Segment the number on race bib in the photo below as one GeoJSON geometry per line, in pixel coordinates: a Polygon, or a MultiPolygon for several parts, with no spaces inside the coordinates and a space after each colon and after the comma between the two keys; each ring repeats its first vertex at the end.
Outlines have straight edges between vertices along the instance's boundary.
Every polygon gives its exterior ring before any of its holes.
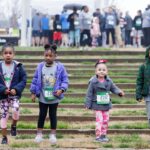
{"type": "Polygon", "coordinates": [[[52,100],[54,100],[55,99],[53,93],[53,88],[49,87],[46,87],[44,90],[44,96],[47,101],[52,100]]]}
{"type": "Polygon", "coordinates": [[[110,97],[108,92],[97,92],[97,104],[109,104],[110,102],[110,97]]]}

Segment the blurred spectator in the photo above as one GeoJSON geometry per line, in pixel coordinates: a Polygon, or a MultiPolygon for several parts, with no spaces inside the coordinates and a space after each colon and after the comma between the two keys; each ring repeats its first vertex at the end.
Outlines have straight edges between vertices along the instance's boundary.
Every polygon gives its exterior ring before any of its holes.
{"type": "Polygon", "coordinates": [[[124,48],[125,44],[125,28],[126,22],[124,16],[123,18],[123,14],[124,13],[120,12],[119,20],[119,24],[121,31],[122,45],[124,48]]]}
{"type": "Polygon", "coordinates": [[[150,37],[149,39],[150,33],[150,5],[148,5],[148,6],[145,10],[142,16],[143,20],[142,26],[143,30],[144,38],[144,46],[146,46],[146,47],[150,45],[150,37]]]}
{"type": "Polygon", "coordinates": [[[51,46],[53,44],[53,40],[54,26],[54,21],[55,17],[52,15],[51,17],[50,15],[49,24],[50,29],[49,38],[49,42],[51,46]]]}
{"type": "Polygon", "coordinates": [[[99,38],[101,34],[100,29],[99,18],[97,17],[93,17],[91,28],[91,31],[90,31],[92,39],[92,45],[93,47],[97,47],[98,45],[98,38],[99,38]]]}
{"type": "Polygon", "coordinates": [[[68,33],[69,31],[69,24],[68,20],[67,20],[69,15],[68,14],[66,9],[65,8],[62,12],[61,16],[60,17],[61,24],[62,28],[62,46],[68,47],[69,43],[68,33]]]}
{"type": "Polygon", "coordinates": [[[54,24],[54,28],[53,39],[54,43],[58,46],[60,46],[62,38],[61,31],[62,29],[60,19],[60,15],[56,14],[58,15],[55,15],[54,24]]]}
{"type": "Polygon", "coordinates": [[[80,23],[81,29],[81,34],[80,43],[82,47],[83,45],[83,47],[87,45],[87,46],[91,46],[91,39],[90,32],[92,17],[89,13],[89,9],[88,6],[83,6],[82,10],[80,14],[80,18],[81,24],[80,23]]]}
{"type": "Polygon", "coordinates": [[[37,13],[33,16],[32,21],[32,46],[40,46],[40,38],[41,24],[41,18],[39,13],[37,13]]]}
{"type": "Polygon", "coordinates": [[[80,39],[80,28],[79,13],[78,15],[76,7],[74,7],[73,12],[69,15],[68,19],[69,25],[70,23],[69,30],[70,44],[70,46],[74,46],[74,44],[75,42],[75,46],[78,47],[79,47],[80,43],[79,45],[80,39]]]}
{"type": "Polygon", "coordinates": [[[117,23],[117,19],[116,14],[112,11],[114,10],[110,7],[109,6],[108,11],[105,11],[106,22],[105,26],[107,38],[107,44],[110,44],[109,39],[109,34],[111,34],[111,38],[112,38],[113,45],[115,45],[115,28],[117,23]]]}
{"type": "Polygon", "coordinates": [[[133,26],[135,29],[134,33],[133,34],[133,46],[136,47],[141,47],[141,37],[143,36],[142,27],[142,20],[143,22],[141,10],[139,10],[138,9],[137,14],[134,19],[133,22],[133,26]]]}
{"type": "Polygon", "coordinates": [[[49,35],[49,19],[47,15],[45,14],[44,14],[41,19],[41,28],[42,32],[41,30],[42,34],[41,43],[43,46],[49,43],[49,39],[48,41],[49,35]]]}
{"type": "Polygon", "coordinates": [[[126,24],[125,25],[125,44],[127,47],[132,44],[131,41],[131,35],[130,37],[132,28],[133,25],[133,22],[131,17],[128,11],[127,10],[125,17],[126,24]]]}
{"type": "Polygon", "coordinates": [[[99,19],[99,25],[101,34],[98,38],[98,46],[102,46],[105,47],[106,45],[106,37],[105,22],[106,22],[105,17],[101,12],[99,8],[97,8],[95,12],[93,14],[94,17],[98,17],[99,19]]]}

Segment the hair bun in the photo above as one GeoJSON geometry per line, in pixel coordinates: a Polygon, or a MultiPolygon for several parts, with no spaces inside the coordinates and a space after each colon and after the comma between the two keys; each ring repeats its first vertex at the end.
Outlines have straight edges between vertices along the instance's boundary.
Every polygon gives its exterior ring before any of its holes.
{"type": "Polygon", "coordinates": [[[47,43],[44,47],[44,49],[50,49],[50,45],[48,44],[47,43]]]}
{"type": "Polygon", "coordinates": [[[51,45],[51,48],[56,51],[57,49],[57,48],[56,44],[52,44],[54,45],[51,45]]]}

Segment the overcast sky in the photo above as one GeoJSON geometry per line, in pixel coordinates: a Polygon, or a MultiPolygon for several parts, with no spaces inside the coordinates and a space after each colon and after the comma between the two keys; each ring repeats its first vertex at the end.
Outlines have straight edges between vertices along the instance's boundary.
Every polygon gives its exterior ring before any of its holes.
{"type": "MultiPolygon", "coordinates": [[[[39,0],[31,0],[32,2],[31,4],[35,7],[39,9],[40,10],[45,10],[43,11],[48,12],[54,14],[55,14],[59,12],[61,12],[62,9],[64,4],[69,3],[79,3],[88,5],[90,8],[91,12],[93,12],[95,8],[94,1],[95,0],[41,0],[43,1],[39,0]]],[[[150,4],[150,0],[116,0],[116,3],[118,7],[122,10],[124,11],[122,12],[129,11],[132,16],[132,17],[136,15],[137,10],[140,9],[143,11],[144,11],[145,7],[147,7],[148,4],[150,4]]]]}

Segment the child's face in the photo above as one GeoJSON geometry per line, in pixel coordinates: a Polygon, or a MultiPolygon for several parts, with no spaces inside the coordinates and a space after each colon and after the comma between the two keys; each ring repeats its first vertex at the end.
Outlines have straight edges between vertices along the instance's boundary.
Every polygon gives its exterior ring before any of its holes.
{"type": "Polygon", "coordinates": [[[2,53],[3,58],[6,64],[10,64],[12,61],[14,57],[14,53],[13,48],[9,47],[6,47],[2,53]]]}
{"type": "Polygon", "coordinates": [[[56,57],[56,54],[54,53],[50,50],[46,51],[45,51],[44,55],[46,63],[50,65],[53,64],[54,61],[56,57]]]}
{"type": "Polygon", "coordinates": [[[98,77],[104,77],[108,74],[108,70],[106,65],[104,64],[98,64],[96,67],[96,68],[95,72],[98,77]]]}

